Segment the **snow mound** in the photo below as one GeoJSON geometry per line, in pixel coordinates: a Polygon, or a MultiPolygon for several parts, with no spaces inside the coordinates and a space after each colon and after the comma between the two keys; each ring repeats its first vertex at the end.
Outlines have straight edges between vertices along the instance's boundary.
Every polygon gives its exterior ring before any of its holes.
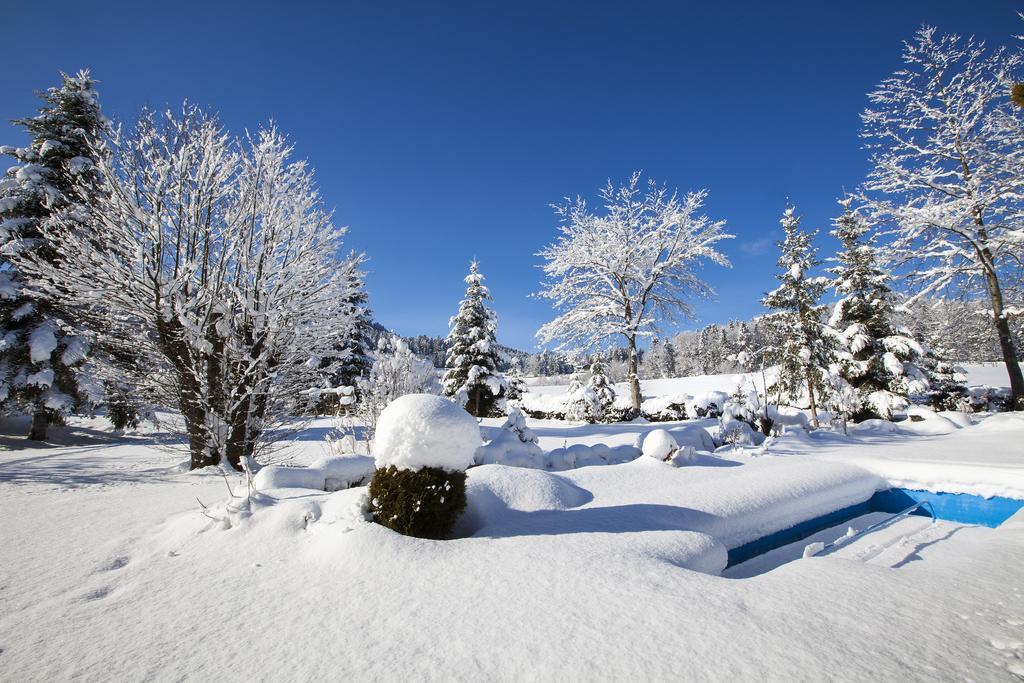
{"type": "Polygon", "coordinates": [[[428,467],[454,471],[463,471],[474,464],[476,450],[482,445],[479,427],[475,418],[458,405],[439,396],[426,394],[408,394],[395,400],[384,409],[378,420],[373,448],[377,468],[390,466],[413,471],[428,467]]]}
{"type": "Polygon", "coordinates": [[[609,446],[605,444],[586,445],[582,444],[576,444],[563,448],[556,448],[546,454],[546,465],[548,469],[559,471],[597,465],[619,464],[632,461],[641,455],[640,448],[630,445],[609,446]]]}
{"type": "Polygon", "coordinates": [[[855,424],[849,425],[848,430],[850,434],[876,434],[876,435],[897,433],[899,430],[896,424],[888,420],[878,419],[867,419],[855,424]]]}
{"type": "Polygon", "coordinates": [[[952,422],[961,428],[966,427],[970,427],[974,425],[974,421],[969,414],[961,411],[940,411],[936,414],[952,422]]]}
{"type": "Polygon", "coordinates": [[[467,506],[457,523],[454,532],[455,537],[470,536],[486,526],[498,524],[507,516],[508,511],[533,512],[543,510],[564,510],[584,505],[592,499],[592,495],[558,475],[542,471],[493,465],[484,465],[468,470],[466,490],[467,506]]]}
{"type": "Polygon", "coordinates": [[[670,433],[679,447],[691,446],[698,451],[702,451],[713,452],[716,447],[714,440],[708,431],[699,425],[683,425],[669,430],[670,433]]]}
{"type": "Polygon", "coordinates": [[[368,456],[349,455],[322,458],[306,467],[295,467],[271,465],[261,468],[256,474],[253,480],[253,487],[259,491],[287,488],[297,488],[331,492],[349,488],[363,483],[372,476],[374,469],[374,459],[368,456]]]}
{"type": "Polygon", "coordinates": [[[557,474],[537,470],[515,469],[494,465],[475,467],[467,473],[467,499],[479,501],[484,491],[502,504],[505,509],[527,512],[542,510],[563,510],[578,507],[593,499],[590,493],[557,474]]]}
{"type": "Polygon", "coordinates": [[[476,451],[475,462],[482,465],[491,464],[498,464],[516,467],[533,468],[541,469],[545,467],[544,451],[536,443],[523,441],[513,432],[504,429],[492,430],[494,437],[476,451]]]}
{"type": "Polygon", "coordinates": [[[670,433],[662,429],[655,429],[648,433],[644,439],[642,449],[642,454],[660,461],[667,461],[675,452],[679,450],[679,446],[670,433]]]}

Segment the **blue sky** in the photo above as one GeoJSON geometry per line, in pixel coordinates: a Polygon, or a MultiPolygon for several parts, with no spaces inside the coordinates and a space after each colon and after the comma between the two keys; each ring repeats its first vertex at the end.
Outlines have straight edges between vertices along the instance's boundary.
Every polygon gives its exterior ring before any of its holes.
{"type": "MultiPolygon", "coordinates": [[[[958,2],[758,3],[453,2],[273,3],[16,3],[3,9],[7,60],[0,81],[0,114],[7,120],[35,111],[34,91],[56,83],[57,72],[89,67],[101,82],[101,100],[108,117],[130,120],[142,105],[177,105],[185,98],[219,112],[226,126],[237,132],[275,118],[317,170],[326,201],[351,231],[348,245],[368,253],[370,300],[379,321],[403,334],[444,334],[461,294],[469,260],[478,258],[497,302],[500,342],[532,349],[535,329],[553,315],[545,302],[527,297],[539,287],[538,250],[554,238],[556,222],[548,205],[566,195],[592,196],[608,177],[622,181],[636,168],[680,191],[707,187],[709,216],[726,219],[737,239],[725,244],[733,269],[709,268],[705,277],[718,291],[718,300],[698,306],[699,320],[683,322],[682,330],[758,313],[760,296],[772,288],[778,220],[788,198],[804,217],[804,226],[828,229],[838,195],[860,183],[869,164],[858,139],[859,115],[871,87],[898,67],[901,44],[923,23],[1005,44],[1024,30],[1014,2],[958,2]]],[[[8,127],[0,144],[22,143],[20,133],[8,127]]],[[[820,240],[825,253],[835,246],[828,237],[820,240]]]]}

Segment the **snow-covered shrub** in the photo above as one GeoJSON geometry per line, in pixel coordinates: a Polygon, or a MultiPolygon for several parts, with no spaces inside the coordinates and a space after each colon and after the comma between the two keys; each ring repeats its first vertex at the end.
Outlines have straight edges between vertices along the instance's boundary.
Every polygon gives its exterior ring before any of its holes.
{"type": "Polygon", "coordinates": [[[926,403],[937,410],[962,410],[970,404],[966,382],[966,374],[963,369],[943,360],[932,354],[927,354],[922,363],[928,378],[928,389],[914,397],[915,401],[926,403]]]}
{"type": "Polygon", "coordinates": [[[426,394],[409,394],[396,399],[380,415],[373,444],[374,457],[377,469],[369,488],[370,508],[376,522],[405,535],[436,539],[447,538],[465,505],[465,470],[474,464],[476,451],[482,444],[479,427],[475,419],[457,404],[438,396],[426,394]]]}
{"type": "Polygon", "coordinates": [[[677,443],[670,433],[662,429],[656,429],[649,432],[643,440],[642,451],[643,455],[663,462],[670,460],[679,449],[679,447],[677,443]]]}
{"type": "Polygon", "coordinates": [[[566,419],[566,406],[565,395],[538,394],[526,392],[515,404],[528,416],[537,419],[561,420],[566,419]]]}
{"type": "Polygon", "coordinates": [[[988,386],[974,386],[967,389],[966,396],[967,403],[973,412],[1002,412],[1011,410],[1012,403],[1010,391],[1006,388],[1000,388],[988,386]]]}
{"type": "Polygon", "coordinates": [[[693,402],[693,397],[688,394],[672,394],[645,400],[641,406],[641,416],[652,422],[679,421],[688,419],[687,404],[693,402]]]}
{"type": "Polygon", "coordinates": [[[375,522],[404,535],[437,540],[448,538],[459,516],[465,508],[466,502],[465,486],[466,478],[465,472],[452,472],[437,468],[425,468],[418,470],[404,470],[391,465],[383,469],[378,469],[369,487],[370,507],[375,522]]]}
{"type": "Polygon", "coordinates": [[[729,397],[728,393],[721,391],[710,391],[693,397],[688,406],[688,408],[694,416],[704,418],[718,418],[721,414],[722,409],[729,397]]]}
{"type": "Polygon", "coordinates": [[[673,466],[680,467],[694,464],[697,458],[696,449],[692,446],[683,446],[676,451],[669,461],[673,466]]]}
{"type": "Polygon", "coordinates": [[[741,383],[725,403],[719,420],[720,428],[719,432],[722,443],[734,446],[756,446],[763,443],[765,435],[760,431],[765,423],[765,416],[761,406],[760,397],[755,389],[746,390],[741,383]]]}
{"type": "Polygon", "coordinates": [[[742,446],[749,447],[759,446],[763,443],[766,437],[759,431],[752,427],[749,423],[734,419],[723,424],[720,428],[721,439],[724,445],[728,445],[734,448],[742,446]]]}
{"type": "Polygon", "coordinates": [[[510,466],[534,468],[540,469],[545,466],[544,452],[537,443],[537,438],[526,425],[524,416],[518,408],[512,408],[505,423],[497,430],[492,430],[493,438],[477,450],[475,460],[477,464],[500,464],[510,466]]]}
{"type": "Polygon", "coordinates": [[[600,406],[598,396],[585,382],[580,373],[575,373],[570,380],[565,405],[565,419],[570,421],[585,422],[594,422],[594,415],[600,411],[600,406]]]}
{"type": "Polygon", "coordinates": [[[670,433],[680,448],[688,446],[692,447],[698,451],[712,452],[716,447],[715,441],[707,430],[700,426],[695,424],[691,424],[683,426],[672,428],[670,433]]]}

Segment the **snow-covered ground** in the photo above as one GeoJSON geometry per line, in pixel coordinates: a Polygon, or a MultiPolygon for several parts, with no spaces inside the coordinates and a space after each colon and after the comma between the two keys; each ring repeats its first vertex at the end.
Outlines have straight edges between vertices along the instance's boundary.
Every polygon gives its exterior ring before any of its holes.
{"type": "MultiPolygon", "coordinates": [[[[801,543],[724,571],[727,550],[795,523],[866,499],[892,483],[1000,494],[1022,491],[1024,416],[998,414],[958,425],[954,419],[906,423],[898,433],[877,425],[843,435],[790,433],[757,450],[721,452],[680,468],[645,457],[629,463],[557,472],[489,465],[469,469],[469,506],[452,541],[406,538],[365,520],[363,487],[328,493],[306,489],[271,489],[256,497],[253,515],[235,514],[225,508],[226,482],[218,475],[181,472],[182,450],[152,432],[113,438],[100,420],[77,420],[59,436],[65,444],[29,449],[19,437],[1,437],[0,461],[0,680],[397,680],[1018,680],[1024,676],[1024,512],[995,530],[912,518],[832,554],[800,560],[801,543]]],[[[529,419],[545,451],[579,443],[630,445],[654,427],[680,432],[716,421],[588,426],[529,419]]],[[[327,420],[318,420],[301,433],[292,454],[295,462],[311,462],[326,455],[327,420]]],[[[671,379],[667,392],[721,390],[726,378],[699,378],[707,387],[671,379]]],[[[824,542],[842,534],[846,527],[818,535],[824,542]]],[[[849,523],[863,529],[871,517],[849,523]]]]}

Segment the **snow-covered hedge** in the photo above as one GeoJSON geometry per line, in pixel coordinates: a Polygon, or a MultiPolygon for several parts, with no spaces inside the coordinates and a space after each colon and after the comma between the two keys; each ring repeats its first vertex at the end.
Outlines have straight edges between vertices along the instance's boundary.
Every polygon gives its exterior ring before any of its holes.
{"type": "Polygon", "coordinates": [[[717,418],[729,397],[727,393],[720,391],[709,391],[695,396],[687,393],[675,393],[651,398],[644,401],[641,405],[641,415],[652,422],[685,420],[691,418],[717,418]]]}

